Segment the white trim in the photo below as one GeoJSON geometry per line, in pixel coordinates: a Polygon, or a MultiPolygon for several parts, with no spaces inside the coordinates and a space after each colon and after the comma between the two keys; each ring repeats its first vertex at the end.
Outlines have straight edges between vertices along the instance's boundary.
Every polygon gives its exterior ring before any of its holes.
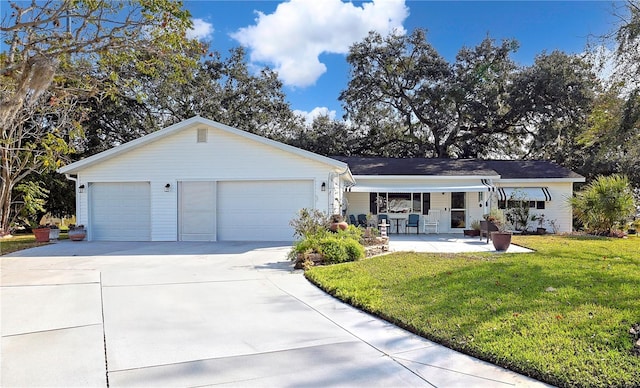
{"type": "Polygon", "coordinates": [[[353,175],[354,179],[379,180],[383,181],[386,180],[454,180],[484,179],[498,179],[501,177],[498,175],[467,175],[457,176],[435,175],[353,175]]]}
{"type": "Polygon", "coordinates": [[[484,185],[474,185],[452,186],[407,186],[401,185],[385,186],[356,185],[349,188],[348,191],[353,192],[363,192],[367,193],[376,192],[405,193],[418,193],[441,192],[488,192],[491,188],[484,185]]]}
{"type": "Polygon", "coordinates": [[[518,183],[529,183],[533,184],[552,183],[584,182],[585,182],[587,178],[581,177],[579,178],[532,178],[526,179],[522,178],[516,179],[499,179],[496,183],[499,185],[503,184],[518,183]]]}

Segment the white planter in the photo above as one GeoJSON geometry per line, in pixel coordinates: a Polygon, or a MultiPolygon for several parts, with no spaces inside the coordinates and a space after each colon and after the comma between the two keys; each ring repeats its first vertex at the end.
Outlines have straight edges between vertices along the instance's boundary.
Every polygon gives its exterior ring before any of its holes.
{"type": "Polygon", "coordinates": [[[50,240],[57,240],[59,237],[60,233],[60,229],[50,229],[49,236],[50,240]]]}

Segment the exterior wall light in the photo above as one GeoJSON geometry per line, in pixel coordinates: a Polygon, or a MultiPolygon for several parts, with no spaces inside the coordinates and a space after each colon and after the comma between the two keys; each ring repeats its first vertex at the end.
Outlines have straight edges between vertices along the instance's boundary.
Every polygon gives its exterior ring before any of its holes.
{"type": "Polygon", "coordinates": [[[85,189],[85,185],[83,184],[81,184],[78,188],[79,193],[83,193],[85,189]]]}
{"type": "Polygon", "coordinates": [[[171,186],[168,182],[164,187],[164,191],[167,192],[169,192],[171,187],[171,186]]]}
{"type": "Polygon", "coordinates": [[[321,191],[324,191],[322,192],[326,191],[326,182],[322,182],[321,187],[321,191]]]}

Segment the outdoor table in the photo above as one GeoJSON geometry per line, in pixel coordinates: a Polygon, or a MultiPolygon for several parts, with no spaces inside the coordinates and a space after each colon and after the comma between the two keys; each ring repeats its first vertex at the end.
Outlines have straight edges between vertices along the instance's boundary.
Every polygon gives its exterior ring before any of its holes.
{"type": "Polygon", "coordinates": [[[399,234],[400,232],[399,227],[401,220],[402,222],[404,227],[404,222],[406,221],[406,217],[402,216],[393,216],[389,215],[389,218],[391,221],[395,221],[396,230],[396,234],[399,234]]]}

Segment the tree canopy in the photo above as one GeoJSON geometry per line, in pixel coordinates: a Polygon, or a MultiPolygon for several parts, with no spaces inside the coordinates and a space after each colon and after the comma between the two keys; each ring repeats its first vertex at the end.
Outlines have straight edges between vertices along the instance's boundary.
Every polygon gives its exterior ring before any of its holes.
{"type": "Polygon", "coordinates": [[[519,46],[514,40],[505,40],[498,44],[488,36],[475,48],[461,48],[454,63],[448,63],[427,40],[425,30],[417,29],[408,35],[392,34],[386,37],[373,32],[361,42],[352,46],[347,59],[351,66],[351,77],[347,88],[340,94],[348,118],[369,141],[358,153],[400,156],[475,158],[502,156],[521,157],[528,153],[539,154],[566,132],[572,132],[584,122],[588,113],[594,85],[594,75],[580,58],[562,53],[540,54],[532,66],[519,68],[510,56],[519,46]]]}
{"type": "MultiPolygon", "coordinates": [[[[86,101],[106,99],[125,89],[136,94],[137,79],[124,77],[119,70],[126,65],[135,66],[138,72],[152,77],[160,74],[158,69],[163,69],[162,76],[180,81],[196,62],[193,52],[198,49],[199,44],[186,38],[185,32],[191,25],[188,12],[183,10],[180,2],[172,0],[133,0],[116,2],[104,0],[58,0],[38,1],[34,0],[29,2],[9,2],[12,12],[0,26],[8,51],[0,53],[0,126],[2,133],[0,152],[2,159],[2,185],[0,189],[0,234],[7,232],[11,221],[10,216],[21,212],[11,211],[13,191],[17,184],[32,174],[54,169],[62,163],[60,156],[74,152],[74,140],[83,136],[82,124],[87,117],[86,101]]],[[[46,193],[42,190],[30,190],[41,198],[46,193]]]]}

